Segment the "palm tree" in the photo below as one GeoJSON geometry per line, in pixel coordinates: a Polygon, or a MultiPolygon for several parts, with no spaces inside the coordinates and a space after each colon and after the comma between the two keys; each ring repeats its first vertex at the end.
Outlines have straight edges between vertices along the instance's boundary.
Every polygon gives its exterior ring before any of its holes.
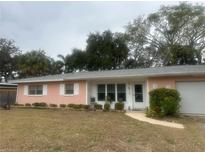
{"type": "Polygon", "coordinates": [[[63,75],[65,73],[66,61],[66,56],[65,56],[61,54],[60,54],[57,56],[63,64],[63,68],[62,66],[63,73],[62,71],[63,75]]]}

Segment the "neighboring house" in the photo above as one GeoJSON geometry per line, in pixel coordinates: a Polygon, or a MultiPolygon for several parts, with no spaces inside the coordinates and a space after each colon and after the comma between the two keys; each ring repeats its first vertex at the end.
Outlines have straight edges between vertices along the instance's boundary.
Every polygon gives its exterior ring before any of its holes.
{"type": "Polygon", "coordinates": [[[27,103],[42,102],[60,104],[67,104],[71,103],[78,104],[88,104],[91,102],[96,102],[102,104],[105,102],[106,96],[110,97],[112,101],[112,107],[114,107],[114,103],[118,101],[119,99],[124,101],[126,109],[134,110],[143,109],[149,105],[149,91],[160,87],[177,89],[180,93],[182,98],[181,105],[181,113],[188,113],[205,114],[205,65],[186,65],[184,66],[177,66],[163,67],[139,69],[129,69],[105,71],[83,72],[72,73],[57,75],[53,75],[16,80],[12,82],[18,84],[17,98],[17,102],[23,104],[27,103]]]}
{"type": "Polygon", "coordinates": [[[0,83],[0,106],[5,106],[7,104],[14,104],[15,102],[16,94],[17,86],[16,84],[4,83],[0,83]]]}

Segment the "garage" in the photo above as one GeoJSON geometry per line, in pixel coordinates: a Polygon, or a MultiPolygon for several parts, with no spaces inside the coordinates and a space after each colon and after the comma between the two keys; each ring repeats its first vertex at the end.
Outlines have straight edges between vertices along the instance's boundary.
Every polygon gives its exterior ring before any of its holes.
{"type": "Polygon", "coordinates": [[[195,82],[196,81],[192,82],[177,82],[176,85],[176,89],[180,92],[181,98],[181,107],[180,112],[183,113],[200,114],[205,114],[205,81],[201,81],[195,82]]]}

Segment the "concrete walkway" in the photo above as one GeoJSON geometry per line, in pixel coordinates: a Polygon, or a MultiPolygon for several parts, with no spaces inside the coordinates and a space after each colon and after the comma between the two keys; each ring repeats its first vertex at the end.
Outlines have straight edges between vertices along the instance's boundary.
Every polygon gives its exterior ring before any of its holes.
{"type": "Polygon", "coordinates": [[[147,122],[152,124],[164,126],[169,127],[175,128],[184,129],[184,128],[183,124],[176,123],[172,122],[170,122],[159,120],[153,119],[146,117],[144,113],[142,112],[128,112],[124,114],[128,115],[127,116],[131,117],[140,121],[147,122]]]}

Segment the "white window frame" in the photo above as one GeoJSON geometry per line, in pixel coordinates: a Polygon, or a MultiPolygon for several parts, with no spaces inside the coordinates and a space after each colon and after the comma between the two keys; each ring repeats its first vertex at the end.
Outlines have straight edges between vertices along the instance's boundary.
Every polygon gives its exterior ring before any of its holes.
{"type": "Polygon", "coordinates": [[[28,85],[27,88],[28,86],[27,91],[27,95],[30,96],[43,96],[44,92],[44,85],[42,84],[38,84],[36,85],[28,85]],[[30,94],[30,86],[40,86],[38,85],[42,86],[42,94],[30,94]]]}
{"type": "Polygon", "coordinates": [[[68,96],[68,97],[72,96],[76,96],[79,95],[80,91],[80,84],[78,83],[61,83],[59,86],[59,95],[64,96],[68,96]],[[74,89],[73,94],[66,94],[65,92],[66,88],[65,90],[66,84],[73,84],[74,85],[74,89]]]}
{"type": "Polygon", "coordinates": [[[107,88],[106,84],[102,83],[103,84],[97,84],[97,98],[98,102],[106,101],[107,88]],[[100,85],[104,85],[105,87],[105,100],[99,100],[98,95],[99,91],[98,93],[98,86],[100,85]]]}
{"type": "Polygon", "coordinates": [[[145,102],[144,93],[144,84],[142,83],[135,83],[134,86],[134,99],[135,103],[144,103],[145,102]],[[138,93],[141,94],[142,94],[142,101],[136,101],[136,100],[135,96],[136,98],[135,94],[136,96],[135,87],[137,85],[141,85],[142,87],[142,93],[138,93]]]}
{"type": "Polygon", "coordinates": [[[107,87],[107,85],[111,85],[109,84],[114,85],[115,85],[115,100],[112,102],[117,102],[118,101],[117,97],[118,99],[117,85],[120,84],[118,85],[123,84],[125,85],[125,91],[126,101],[123,102],[126,102],[127,100],[127,88],[126,90],[127,86],[126,83],[98,83],[97,86],[97,100],[98,102],[102,102],[106,101],[106,97],[108,96],[107,87]],[[98,85],[105,85],[105,100],[99,100],[98,97],[98,85]]]}
{"type": "Polygon", "coordinates": [[[124,83],[119,83],[117,84],[116,85],[116,100],[119,101],[118,99],[118,95],[117,86],[120,85],[125,85],[125,101],[122,102],[126,102],[127,100],[127,95],[126,84],[124,83]]]}
{"type": "Polygon", "coordinates": [[[66,83],[64,87],[64,95],[69,96],[74,96],[75,91],[75,87],[74,83],[66,83]],[[66,91],[66,86],[68,85],[72,85],[73,87],[73,93],[67,94],[66,91]]]}
{"type": "MultiPolygon", "coordinates": [[[[116,94],[117,96],[116,91],[116,84],[114,82],[113,84],[111,83],[107,84],[106,85],[106,90],[107,88],[106,95],[107,99],[108,97],[108,85],[114,85],[114,94],[115,96],[113,101],[112,99],[112,102],[116,102],[116,94]]],[[[113,93],[113,92],[112,91],[112,93],[113,93]]]]}

